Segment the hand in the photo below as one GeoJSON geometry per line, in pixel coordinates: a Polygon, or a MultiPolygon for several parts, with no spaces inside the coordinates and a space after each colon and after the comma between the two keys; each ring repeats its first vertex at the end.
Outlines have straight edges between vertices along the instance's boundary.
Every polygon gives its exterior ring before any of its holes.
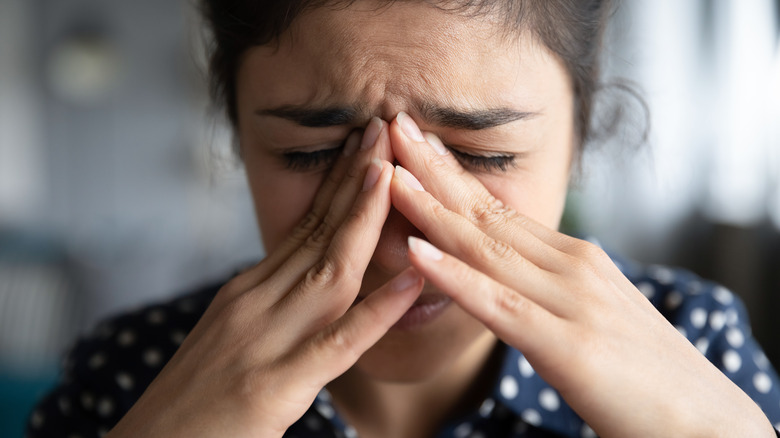
{"type": "Polygon", "coordinates": [[[111,433],[110,437],[125,436],[166,437],[170,436],[255,437],[281,436],[290,425],[303,415],[325,384],[342,374],[395,323],[412,304],[422,289],[423,279],[413,268],[409,268],[354,306],[364,272],[371,258],[390,207],[389,187],[393,169],[386,160],[390,155],[387,124],[375,118],[366,130],[364,142],[373,148],[359,149],[360,135],[353,134],[344,146],[345,153],[334,166],[317,195],[310,213],[279,248],[252,269],[242,273],[225,285],[175,355],[135,405],[111,433]]]}
{"type": "Polygon", "coordinates": [[[391,126],[392,153],[405,168],[397,168],[391,186],[392,204],[437,247],[417,238],[410,238],[410,263],[436,286],[508,344],[522,351],[539,375],[559,391],[562,397],[602,437],[649,436],[775,436],[770,424],[756,404],[697,351],[618,270],[607,255],[596,246],[546,228],[503,204],[453,158],[429,133],[427,143],[406,137],[396,120],[391,126]]]}

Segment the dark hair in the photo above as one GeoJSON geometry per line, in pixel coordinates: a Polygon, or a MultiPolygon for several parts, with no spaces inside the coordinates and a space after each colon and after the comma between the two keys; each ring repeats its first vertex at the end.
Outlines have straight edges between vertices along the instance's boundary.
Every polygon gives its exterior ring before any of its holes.
{"type": "MultiPolygon", "coordinates": [[[[591,117],[594,95],[599,85],[599,61],[604,30],[611,12],[611,0],[424,0],[432,5],[449,11],[473,14],[496,14],[504,19],[508,30],[521,31],[527,29],[563,62],[571,78],[575,102],[575,126],[581,145],[587,143],[591,135],[591,117]]],[[[273,43],[304,10],[333,5],[347,6],[356,0],[199,0],[201,12],[212,34],[210,58],[210,92],[215,102],[223,105],[229,120],[235,128],[237,124],[236,93],[237,72],[242,55],[249,47],[273,43]]],[[[397,0],[383,0],[389,4],[397,0]]]]}

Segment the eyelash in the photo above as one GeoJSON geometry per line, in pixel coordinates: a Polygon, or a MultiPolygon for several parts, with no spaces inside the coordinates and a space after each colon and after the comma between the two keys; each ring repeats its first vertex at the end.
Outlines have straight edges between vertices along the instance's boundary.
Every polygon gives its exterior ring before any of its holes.
{"type": "MultiPolygon", "coordinates": [[[[324,149],[311,152],[303,152],[297,151],[284,153],[285,164],[287,169],[298,172],[304,172],[314,170],[323,166],[330,167],[342,151],[342,147],[324,149]]],[[[452,153],[464,166],[469,167],[476,171],[488,172],[495,171],[505,172],[511,167],[516,167],[516,155],[508,155],[482,156],[470,154],[451,148],[449,148],[452,153]]]]}
{"type": "Polygon", "coordinates": [[[285,167],[290,170],[298,172],[304,172],[326,167],[330,167],[335,161],[342,150],[342,147],[325,149],[309,152],[303,152],[297,151],[284,153],[285,167]]]}

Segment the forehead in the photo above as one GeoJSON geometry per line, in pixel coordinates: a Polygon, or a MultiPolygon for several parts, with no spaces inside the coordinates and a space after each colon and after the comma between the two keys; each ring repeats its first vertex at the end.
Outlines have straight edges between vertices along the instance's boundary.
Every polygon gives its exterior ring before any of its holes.
{"type": "Polygon", "coordinates": [[[518,84],[530,84],[547,63],[557,64],[547,51],[522,32],[507,36],[504,23],[488,15],[474,17],[416,2],[379,3],[371,1],[359,1],[346,8],[321,7],[306,12],[295,20],[291,28],[280,37],[277,45],[251,48],[245,56],[239,73],[239,87],[242,93],[252,95],[260,107],[287,104],[342,104],[365,109],[367,114],[391,117],[399,110],[424,101],[453,106],[526,106],[534,104],[533,93],[518,93],[518,84]]]}

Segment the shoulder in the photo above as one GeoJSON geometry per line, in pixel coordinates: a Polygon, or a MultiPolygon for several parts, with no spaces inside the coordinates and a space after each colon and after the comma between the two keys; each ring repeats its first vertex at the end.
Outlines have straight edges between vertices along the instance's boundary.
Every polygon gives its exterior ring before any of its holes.
{"type": "Polygon", "coordinates": [[[173,355],[181,343],[203,314],[222,283],[204,287],[198,290],[167,301],[149,305],[108,318],[98,324],[93,331],[79,338],[64,360],[62,377],[58,386],[41,401],[32,415],[28,424],[29,436],[50,436],[50,432],[61,434],[65,431],[79,435],[90,435],[109,430],[130,408],[173,355]]]}

